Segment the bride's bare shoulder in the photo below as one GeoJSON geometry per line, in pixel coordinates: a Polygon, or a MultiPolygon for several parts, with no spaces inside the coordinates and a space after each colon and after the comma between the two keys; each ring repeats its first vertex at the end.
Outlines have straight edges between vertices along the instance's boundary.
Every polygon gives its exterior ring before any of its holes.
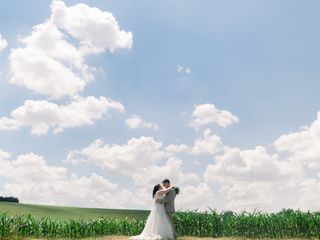
{"type": "Polygon", "coordinates": [[[161,195],[161,190],[158,190],[155,194],[155,196],[157,196],[161,195]]]}
{"type": "Polygon", "coordinates": [[[165,195],[163,191],[160,190],[155,193],[155,198],[161,198],[165,197],[165,195]]]}

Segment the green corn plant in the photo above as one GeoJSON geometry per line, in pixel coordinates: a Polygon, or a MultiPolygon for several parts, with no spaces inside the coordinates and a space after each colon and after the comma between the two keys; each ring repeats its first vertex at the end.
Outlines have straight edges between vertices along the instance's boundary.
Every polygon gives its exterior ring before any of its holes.
{"type": "MultiPolygon", "coordinates": [[[[257,238],[320,238],[320,212],[303,212],[299,210],[285,209],[277,213],[265,213],[254,210],[252,213],[244,211],[240,213],[229,211],[224,211],[219,213],[215,210],[209,208],[209,211],[202,211],[195,210],[183,212],[179,211],[174,214],[174,220],[178,236],[213,237],[234,237],[257,238]]],[[[0,215],[0,238],[22,238],[26,237],[47,238],[65,238],[78,239],[82,238],[115,235],[124,235],[129,236],[139,234],[143,229],[145,224],[145,220],[104,218],[89,220],[80,219],[60,220],[54,220],[47,217],[39,219],[32,218],[32,215],[10,216],[5,212],[0,215]]]]}

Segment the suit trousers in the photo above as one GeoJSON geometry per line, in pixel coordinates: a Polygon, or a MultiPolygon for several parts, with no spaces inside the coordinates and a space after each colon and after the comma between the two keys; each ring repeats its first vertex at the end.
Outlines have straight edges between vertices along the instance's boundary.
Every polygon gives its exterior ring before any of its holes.
{"type": "Polygon", "coordinates": [[[175,226],[173,220],[173,216],[174,212],[167,212],[168,217],[172,227],[173,231],[174,238],[178,237],[176,235],[176,233],[175,226]]]}

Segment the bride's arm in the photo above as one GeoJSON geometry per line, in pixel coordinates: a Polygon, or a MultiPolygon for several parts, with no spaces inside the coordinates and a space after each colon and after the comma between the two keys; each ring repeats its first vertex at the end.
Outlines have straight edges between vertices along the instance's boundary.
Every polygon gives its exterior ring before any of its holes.
{"type": "Polygon", "coordinates": [[[173,187],[174,186],[170,186],[169,188],[163,190],[159,190],[157,193],[157,195],[163,195],[169,192],[173,187]]]}
{"type": "Polygon", "coordinates": [[[161,199],[157,199],[157,201],[155,202],[162,204],[174,201],[176,195],[175,191],[171,191],[164,197],[166,198],[161,199]]]}

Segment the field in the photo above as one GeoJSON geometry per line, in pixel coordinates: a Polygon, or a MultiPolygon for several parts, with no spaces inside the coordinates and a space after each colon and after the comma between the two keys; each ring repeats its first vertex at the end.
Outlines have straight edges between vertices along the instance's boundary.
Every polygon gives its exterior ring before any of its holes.
{"type": "MultiPolygon", "coordinates": [[[[16,239],[29,238],[50,238],[59,239],[64,238],[81,239],[109,239],[111,235],[120,240],[132,235],[138,235],[143,229],[148,211],[96,209],[63,207],[57,207],[36,205],[16,204],[2,204],[0,207],[0,238],[12,238],[16,239]],[[5,207],[12,212],[1,213],[5,207]],[[29,212],[29,216],[24,214],[29,212]]],[[[302,212],[298,210],[284,209],[278,213],[248,212],[237,213],[229,211],[219,213],[214,210],[203,212],[194,211],[182,212],[177,212],[174,216],[174,220],[177,232],[180,239],[195,239],[195,237],[208,238],[234,239],[253,238],[316,238],[320,239],[320,212],[302,212]],[[187,236],[193,238],[187,238],[182,236],[187,236]]]]}
{"type": "MultiPolygon", "coordinates": [[[[205,238],[193,237],[181,236],[183,237],[179,237],[178,240],[244,240],[247,238],[231,237],[211,238],[205,238]]],[[[108,237],[90,238],[85,238],[82,240],[128,240],[128,236],[106,236],[108,237]]],[[[284,238],[281,240],[305,240],[305,238],[284,238]]],[[[35,240],[35,239],[29,238],[24,239],[27,240],[35,240]]],[[[263,240],[273,240],[275,239],[270,239],[266,238],[263,240]]],[[[47,240],[45,239],[36,239],[38,240],[47,240]]],[[[57,240],[65,240],[63,239],[54,239],[57,240]]],[[[316,239],[315,237],[314,240],[316,239]]]]}
{"type": "Polygon", "coordinates": [[[50,219],[58,220],[81,219],[87,220],[91,219],[108,218],[113,218],[122,219],[126,218],[133,219],[145,219],[148,215],[150,211],[138,210],[128,210],[110,209],[88,208],[66,207],[58,206],[40,205],[30,204],[16,203],[0,202],[0,214],[6,212],[8,213],[8,216],[16,215],[19,216],[30,214],[36,219],[40,219],[44,217],[50,217],[50,219]]]}

